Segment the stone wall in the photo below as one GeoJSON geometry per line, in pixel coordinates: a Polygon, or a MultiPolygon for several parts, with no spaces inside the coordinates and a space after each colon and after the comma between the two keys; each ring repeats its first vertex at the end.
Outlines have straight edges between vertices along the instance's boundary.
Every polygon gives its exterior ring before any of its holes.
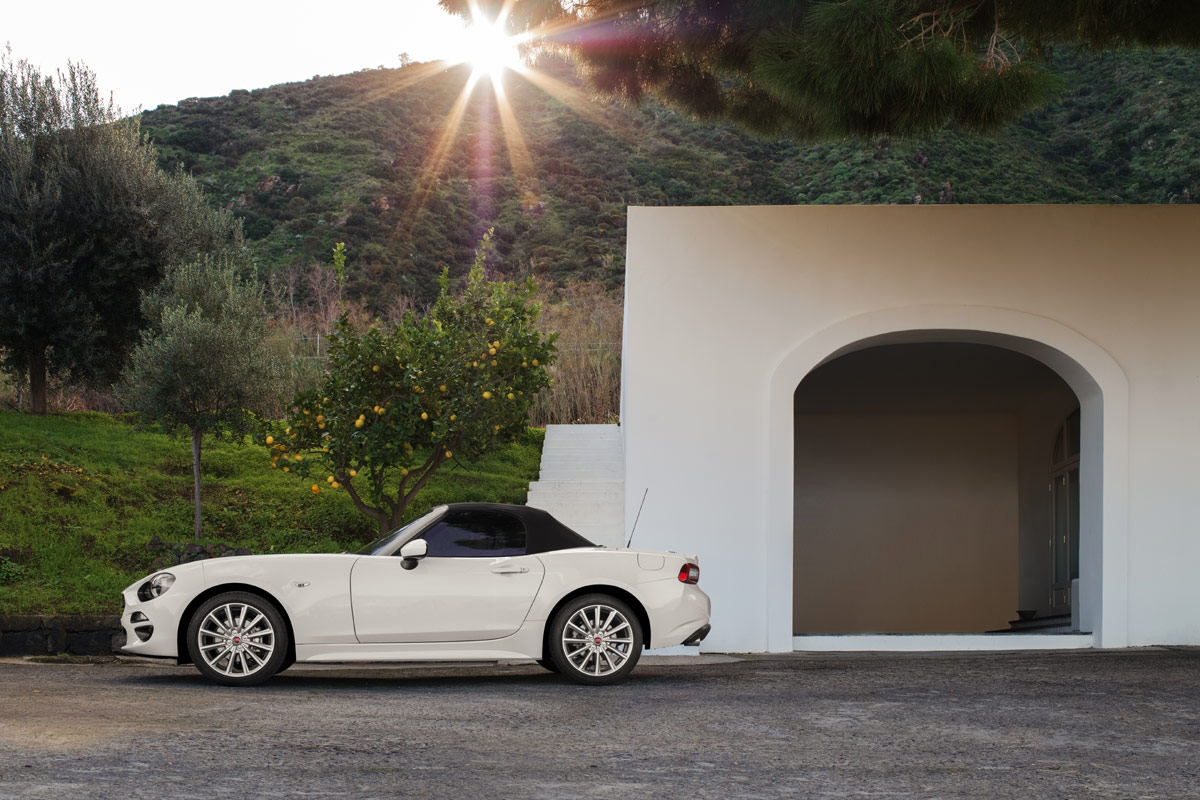
{"type": "Polygon", "coordinates": [[[0,656],[46,655],[64,653],[75,655],[107,655],[115,652],[125,643],[125,635],[118,615],[0,615],[0,656]]]}

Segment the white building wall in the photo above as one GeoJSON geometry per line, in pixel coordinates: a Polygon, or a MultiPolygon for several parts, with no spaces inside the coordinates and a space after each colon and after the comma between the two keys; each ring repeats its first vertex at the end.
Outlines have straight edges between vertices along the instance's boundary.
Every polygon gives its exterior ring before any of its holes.
{"type": "Polygon", "coordinates": [[[1084,407],[1084,492],[1099,500],[1083,517],[1083,526],[1100,532],[1081,549],[1085,619],[1101,646],[1200,643],[1200,494],[1194,490],[1200,430],[1192,415],[1200,390],[1200,275],[1196,265],[1200,210],[1193,207],[1000,206],[630,208],[622,422],[626,439],[626,525],[630,525],[645,487],[650,489],[637,533],[638,545],[696,552],[702,560],[702,585],[713,597],[713,631],[703,648],[730,651],[783,650],[791,647],[792,391],[810,368],[861,341],[967,340],[1008,346],[1046,362],[1072,386],[1084,407]]]}

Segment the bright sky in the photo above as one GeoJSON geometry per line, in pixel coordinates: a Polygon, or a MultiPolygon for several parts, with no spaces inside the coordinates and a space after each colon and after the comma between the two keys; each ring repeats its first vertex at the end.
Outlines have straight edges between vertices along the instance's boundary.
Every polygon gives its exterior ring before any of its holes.
{"type": "Polygon", "coordinates": [[[399,67],[399,53],[406,52],[417,62],[447,57],[462,37],[463,21],[440,10],[435,0],[340,0],[316,2],[309,0],[254,0],[183,3],[172,0],[50,0],[6,3],[0,43],[9,42],[14,59],[25,59],[50,74],[70,61],[81,61],[95,72],[100,89],[111,94],[126,113],[140,106],[147,110],[186,98],[224,95],[235,89],[252,89],[324,75],[341,74],[378,66],[399,67]]]}

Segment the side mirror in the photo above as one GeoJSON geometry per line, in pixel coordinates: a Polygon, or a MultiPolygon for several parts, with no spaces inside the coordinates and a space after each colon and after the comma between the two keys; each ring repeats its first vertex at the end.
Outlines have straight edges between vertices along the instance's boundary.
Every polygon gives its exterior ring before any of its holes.
{"type": "Polygon", "coordinates": [[[420,560],[427,556],[427,542],[423,539],[415,539],[404,544],[400,550],[400,555],[403,559],[401,565],[404,569],[409,570],[414,569],[420,560]]]}

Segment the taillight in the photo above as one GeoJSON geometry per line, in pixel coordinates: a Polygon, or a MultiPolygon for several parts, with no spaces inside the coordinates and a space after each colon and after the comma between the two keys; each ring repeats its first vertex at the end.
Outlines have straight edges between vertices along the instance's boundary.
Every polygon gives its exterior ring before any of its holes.
{"type": "Polygon", "coordinates": [[[686,584],[694,584],[698,583],[700,573],[698,565],[692,564],[684,564],[681,568],[678,575],[678,580],[686,584]]]}

